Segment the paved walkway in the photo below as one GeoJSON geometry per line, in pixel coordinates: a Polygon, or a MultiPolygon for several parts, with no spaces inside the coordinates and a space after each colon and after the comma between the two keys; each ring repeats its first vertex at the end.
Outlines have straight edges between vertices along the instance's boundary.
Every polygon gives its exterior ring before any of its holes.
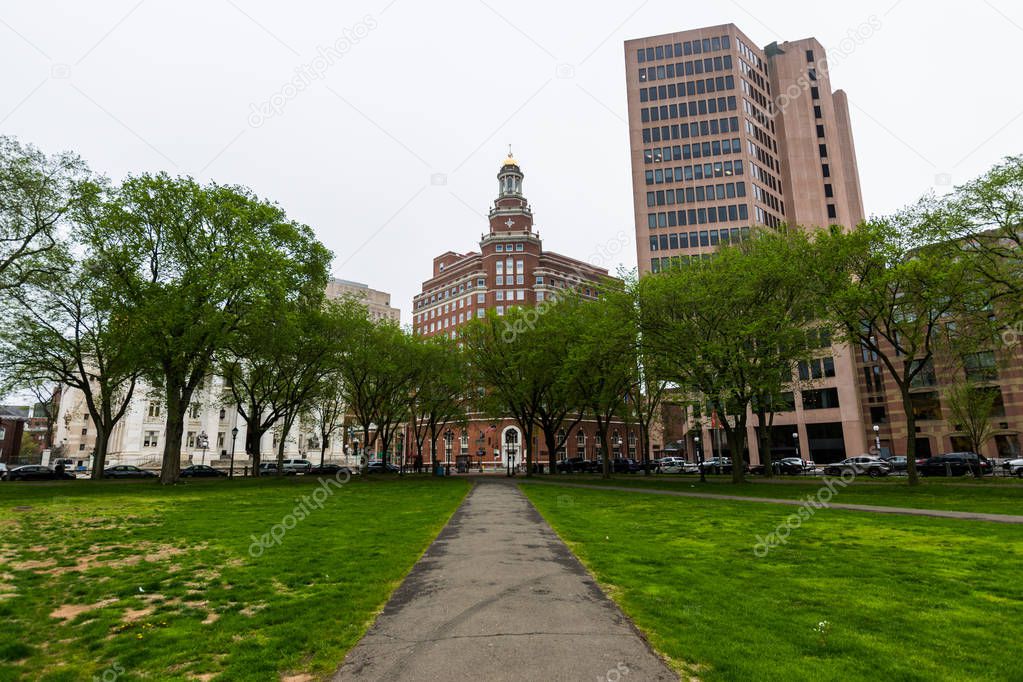
{"type": "MultiPolygon", "coordinates": [[[[678,491],[640,487],[599,485],[553,481],[543,481],[534,479],[529,480],[530,484],[636,493],[733,501],[780,504],[794,506],[802,506],[806,499],[787,499],[678,491]]],[[[987,521],[1014,524],[1023,524],[1023,515],[1015,515],[975,512],[925,509],[829,502],[826,507],[834,509],[904,515],[987,521]]]]}
{"type": "Polygon", "coordinates": [[[333,680],[378,680],[382,681],[515,680],[573,681],[614,680],[644,681],[679,679],[652,651],[621,611],[603,594],[588,573],[515,486],[502,481],[479,481],[458,511],[395,593],[371,629],[348,655],[333,680]]]}

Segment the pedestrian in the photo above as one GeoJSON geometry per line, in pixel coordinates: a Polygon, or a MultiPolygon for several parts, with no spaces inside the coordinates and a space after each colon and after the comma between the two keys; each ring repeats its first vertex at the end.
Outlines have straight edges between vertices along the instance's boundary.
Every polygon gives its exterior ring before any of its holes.
{"type": "Polygon", "coordinates": [[[55,471],[58,475],[63,476],[65,472],[65,465],[62,459],[58,461],[55,467],[55,471]]]}

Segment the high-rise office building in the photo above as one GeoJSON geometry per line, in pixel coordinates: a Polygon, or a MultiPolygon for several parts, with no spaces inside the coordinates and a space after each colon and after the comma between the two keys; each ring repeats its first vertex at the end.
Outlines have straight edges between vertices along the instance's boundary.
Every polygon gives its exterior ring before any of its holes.
{"type": "MultiPolygon", "coordinates": [[[[707,258],[716,248],[743,238],[752,226],[776,227],[786,224],[815,230],[833,224],[852,226],[863,220],[862,201],[845,93],[832,92],[825,49],[813,38],[759,48],[733,23],[625,41],[625,53],[637,251],[641,275],[707,258]]],[[[859,370],[850,348],[825,341],[817,358],[798,369],[799,378],[811,385],[792,392],[792,410],[777,416],[772,437],[775,456],[797,454],[825,462],[868,451],[870,428],[863,420],[865,409],[858,387],[859,370]]],[[[702,443],[724,442],[706,424],[702,443]]],[[[754,462],[758,458],[756,438],[751,424],[749,442],[754,462]]]]}

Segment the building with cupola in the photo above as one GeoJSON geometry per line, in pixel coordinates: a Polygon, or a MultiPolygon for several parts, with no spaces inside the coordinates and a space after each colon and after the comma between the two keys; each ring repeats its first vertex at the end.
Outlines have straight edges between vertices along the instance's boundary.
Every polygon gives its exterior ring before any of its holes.
{"type": "Polygon", "coordinates": [[[498,195],[489,212],[489,225],[479,242],[479,249],[467,252],[447,251],[433,258],[431,277],[422,284],[422,292],[413,298],[413,327],[416,333],[426,337],[445,334],[454,339],[459,328],[474,318],[484,316],[487,310],[494,310],[499,316],[512,307],[531,307],[543,302],[567,288],[573,288],[584,297],[595,298],[601,281],[609,276],[607,270],[568,256],[544,250],[539,232],[535,229],[532,209],[523,193],[523,173],[516,159],[510,153],[498,172],[498,195]]]}
{"type": "MultiPolygon", "coordinates": [[[[595,299],[603,282],[609,278],[608,270],[575,258],[544,250],[541,236],[534,223],[534,214],[523,192],[524,175],[518,162],[510,152],[498,171],[498,193],[489,212],[488,229],[480,238],[478,251],[447,251],[433,258],[432,273],[413,300],[413,330],[423,337],[445,335],[456,339],[458,330],[475,318],[483,318],[489,309],[502,316],[511,307],[533,307],[558,297],[567,288],[582,296],[595,299]]],[[[476,470],[504,469],[510,463],[520,464],[523,450],[522,433],[512,419],[491,419],[483,415],[471,415],[466,423],[446,429],[433,450],[441,462],[476,470]]],[[[568,432],[566,444],[554,459],[578,457],[594,460],[602,457],[595,421],[585,419],[568,432]]],[[[612,456],[642,459],[637,451],[638,429],[617,422],[611,429],[612,456]]],[[[414,466],[417,454],[428,468],[432,446],[425,442],[422,454],[414,452],[414,439],[407,437],[406,465],[414,466]]],[[[539,434],[533,444],[534,460],[547,466],[550,458],[539,434]]]]}

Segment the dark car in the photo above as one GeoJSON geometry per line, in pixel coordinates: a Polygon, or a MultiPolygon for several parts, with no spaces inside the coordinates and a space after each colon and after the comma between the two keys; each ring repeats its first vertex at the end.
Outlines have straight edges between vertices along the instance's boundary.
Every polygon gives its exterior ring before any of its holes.
{"type": "Polygon", "coordinates": [[[56,471],[47,466],[39,465],[25,465],[9,470],[5,476],[5,480],[14,481],[53,480],[74,480],[75,476],[69,473],[56,471]]]}
{"type": "Polygon", "coordinates": [[[311,475],[336,475],[342,473],[352,475],[353,471],[348,467],[335,464],[325,464],[322,466],[314,466],[306,472],[311,475]]]}
{"type": "Polygon", "coordinates": [[[591,473],[599,471],[601,464],[581,457],[576,457],[559,461],[556,466],[557,473],[591,473]]]}
{"type": "MultiPolygon", "coordinates": [[[[276,461],[270,462],[262,462],[259,467],[259,476],[269,476],[276,475],[278,469],[276,461]]],[[[282,473],[285,475],[297,475],[297,471],[292,469],[284,468],[282,473]]]]}
{"type": "Polygon", "coordinates": [[[642,468],[635,460],[628,458],[615,458],[612,462],[612,471],[615,473],[635,473],[642,470],[642,468]]]}
{"type": "MultiPolygon", "coordinates": [[[[775,474],[796,475],[800,475],[804,473],[808,470],[808,463],[797,457],[786,457],[781,459],[772,461],[772,472],[775,474]]],[[[765,464],[758,464],[750,468],[751,473],[761,475],[765,473],[765,464]]]]}
{"type": "Polygon", "coordinates": [[[367,473],[395,473],[399,472],[399,467],[379,460],[371,462],[367,465],[367,473]]]}
{"type": "Polygon", "coordinates": [[[180,475],[181,478],[219,478],[228,476],[227,472],[219,470],[207,465],[192,465],[181,470],[180,475]]]}
{"type": "Polygon", "coordinates": [[[117,465],[103,469],[103,478],[120,479],[135,479],[156,478],[157,474],[153,472],[142,469],[136,466],[128,465],[117,465]]]}
{"type": "Polygon", "coordinates": [[[908,467],[908,462],[906,457],[900,456],[887,456],[889,457],[882,458],[890,465],[893,472],[905,472],[908,467]]]}
{"type": "Polygon", "coordinates": [[[916,464],[918,472],[924,476],[961,476],[971,474],[976,474],[979,467],[982,476],[992,473],[993,468],[989,460],[982,455],[966,452],[953,452],[939,455],[924,459],[917,460],[916,464]]]}

